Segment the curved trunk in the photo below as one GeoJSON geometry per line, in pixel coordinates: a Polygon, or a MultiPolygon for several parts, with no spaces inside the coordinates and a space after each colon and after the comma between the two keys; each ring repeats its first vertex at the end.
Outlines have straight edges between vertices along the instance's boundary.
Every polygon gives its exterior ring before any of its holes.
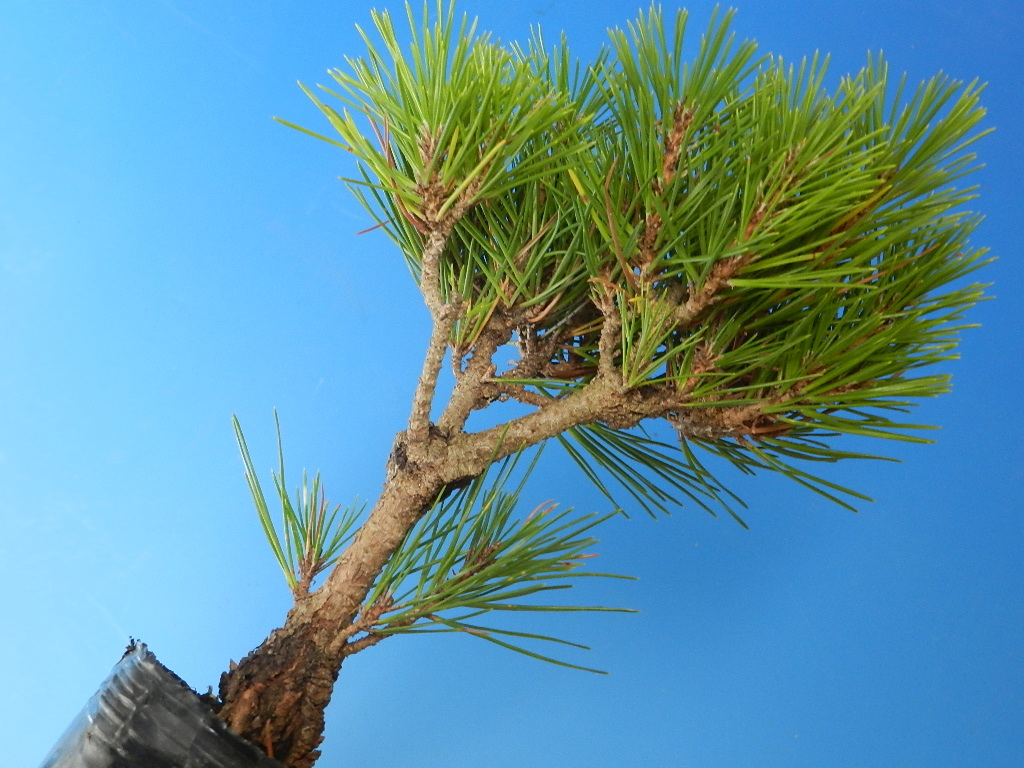
{"type": "MultiPolygon", "coordinates": [[[[220,679],[220,717],[236,733],[263,747],[269,755],[293,768],[311,768],[317,760],[324,727],[324,713],[345,656],[363,646],[353,644],[358,613],[377,576],[412,527],[438,499],[479,475],[493,462],[572,427],[593,420],[596,408],[608,409],[609,386],[599,380],[580,392],[501,426],[473,434],[460,433],[450,438],[431,424],[420,438],[400,432],[388,462],[387,480],[376,505],[319,590],[300,599],[289,613],[285,624],[220,679]]],[[[643,417],[629,410],[633,425],[643,417]]]]}
{"type": "Polygon", "coordinates": [[[221,678],[219,692],[221,704],[217,715],[236,733],[263,747],[268,755],[293,768],[311,768],[317,760],[324,727],[324,713],[351,640],[350,628],[378,573],[418,519],[427,511],[445,485],[434,465],[416,465],[405,459],[403,450],[395,450],[389,463],[389,478],[374,509],[332,571],[323,588],[299,600],[288,614],[285,624],[221,678]]]}

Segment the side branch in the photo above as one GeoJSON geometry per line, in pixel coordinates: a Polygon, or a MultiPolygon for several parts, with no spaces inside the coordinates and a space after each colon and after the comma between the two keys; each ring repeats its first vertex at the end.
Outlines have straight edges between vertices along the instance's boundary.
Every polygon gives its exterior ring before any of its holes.
{"type": "Polygon", "coordinates": [[[461,305],[457,297],[445,304],[440,288],[440,259],[447,241],[450,228],[440,227],[430,232],[422,255],[420,283],[424,298],[432,318],[432,331],[420,377],[414,394],[408,429],[410,441],[421,442],[426,439],[430,421],[430,413],[441,367],[461,305]]]}
{"type": "Polygon", "coordinates": [[[716,263],[705,283],[697,290],[692,291],[684,303],[677,307],[672,318],[677,327],[684,328],[690,327],[701,313],[719,301],[721,297],[721,292],[729,286],[729,281],[737,275],[739,271],[753,260],[753,255],[748,253],[727,258],[716,263]]]}
{"type": "Polygon", "coordinates": [[[501,459],[521,449],[536,445],[573,427],[599,422],[613,429],[630,429],[646,419],[667,418],[681,436],[709,440],[727,438],[739,439],[787,432],[790,426],[764,413],[765,409],[789,402],[796,406],[801,387],[795,386],[752,404],[717,406],[706,403],[695,405],[690,394],[673,387],[647,387],[640,389],[623,389],[615,380],[599,376],[578,391],[565,397],[538,403],[538,410],[488,430],[462,436],[453,446],[466,466],[477,466],[501,459]]]}
{"type": "Polygon", "coordinates": [[[616,351],[620,349],[622,324],[621,315],[613,297],[610,293],[601,298],[601,309],[604,319],[598,342],[599,359],[598,364],[598,376],[619,387],[623,388],[622,372],[615,364],[616,351]]]}
{"type": "Polygon", "coordinates": [[[504,401],[511,399],[526,405],[538,407],[546,407],[555,402],[557,398],[542,393],[529,390],[523,385],[513,383],[503,382],[499,379],[494,381],[495,388],[498,393],[498,399],[504,401]]]}
{"type": "Polygon", "coordinates": [[[478,339],[466,368],[460,375],[448,405],[438,421],[438,425],[445,433],[454,433],[463,429],[471,411],[486,405],[498,396],[498,392],[490,381],[496,369],[492,360],[499,347],[508,342],[511,337],[511,328],[499,321],[492,320],[492,325],[485,329],[478,339]]]}
{"type": "Polygon", "coordinates": [[[434,317],[433,327],[421,374],[414,395],[408,431],[410,442],[423,442],[427,437],[430,421],[430,414],[438,379],[448,345],[459,311],[458,306],[451,304],[443,306],[439,314],[434,317]]]}

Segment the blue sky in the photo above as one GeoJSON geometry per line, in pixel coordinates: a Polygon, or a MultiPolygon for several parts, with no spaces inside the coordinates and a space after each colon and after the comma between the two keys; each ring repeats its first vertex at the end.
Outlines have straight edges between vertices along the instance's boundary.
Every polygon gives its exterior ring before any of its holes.
{"type": "MultiPolygon", "coordinates": [[[[363,50],[352,26],[368,22],[369,6],[357,3],[13,0],[0,7],[0,606],[0,709],[6,766],[35,766],[114,665],[130,634],[146,641],[161,660],[201,691],[282,621],[290,599],[252,514],[229,420],[239,414],[260,468],[272,466],[273,408],[279,408],[290,465],[322,470],[329,495],[340,501],[376,495],[392,436],[403,427],[428,328],[426,312],[398,254],[382,234],[355,235],[371,223],[335,177],[352,172],[344,154],[278,125],[272,114],[319,128],[318,115],[294,83],[324,81],[324,70],[363,50]]],[[[1024,572],[1022,568],[1024,317],[1019,245],[1024,111],[1024,15],[1017,2],[746,2],[738,3],[737,32],[792,60],[819,50],[832,53],[832,81],[863,64],[866,50],[884,50],[892,67],[918,81],[939,71],[988,82],[986,126],[998,128],[979,145],[982,224],[973,240],[1000,258],[981,275],[996,298],[971,313],[983,327],[966,333],[952,394],[919,407],[917,420],[943,426],[933,446],[872,446],[904,461],[841,466],[831,476],[876,498],[856,516],[773,477],[735,483],[749,505],[748,530],[688,507],[665,519],[615,520],[601,532],[602,567],[640,580],[585,586],[579,601],[640,608],[639,615],[566,616],[529,625],[591,645],[571,661],[611,671],[600,677],[545,665],[466,637],[395,637],[347,662],[330,709],[322,766],[624,766],[811,768],[1018,766],[1024,763],[1024,572]]],[[[530,0],[520,5],[479,0],[460,5],[503,39],[526,38],[531,23],[567,33],[580,57],[592,55],[610,27],[634,17],[635,0],[582,3],[530,0]]],[[[552,450],[532,487],[538,500],[553,498],[587,512],[606,506],[552,450]]],[[[690,4],[699,30],[712,6],[690,4]]]]}

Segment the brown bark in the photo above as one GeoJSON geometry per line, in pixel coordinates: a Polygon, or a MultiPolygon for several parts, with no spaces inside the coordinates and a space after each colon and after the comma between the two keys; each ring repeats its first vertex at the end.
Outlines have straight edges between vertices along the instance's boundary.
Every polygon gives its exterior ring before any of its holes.
{"type": "Polygon", "coordinates": [[[233,731],[262,747],[267,754],[294,768],[310,768],[319,756],[317,747],[322,740],[324,713],[340,668],[340,660],[333,659],[325,650],[333,630],[327,615],[306,610],[304,602],[291,611],[285,624],[239,664],[221,677],[220,694],[223,704],[218,713],[233,731]]]}
{"type": "MultiPolygon", "coordinates": [[[[268,754],[291,768],[311,768],[317,760],[324,727],[324,713],[345,656],[363,646],[353,637],[363,625],[353,625],[378,574],[409,531],[441,495],[485,471],[491,463],[577,426],[600,420],[615,428],[630,428],[644,419],[672,415],[679,430],[715,436],[744,432],[744,424],[736,424],[738,408],[687,410],[688,393],[666,388],[645,392],[625,389],[617,376],[600,374],[575,394],[552,400],[534,412],[483,432],[447,434],[430,424],[421,439],[407,432],[399,433],[388,464],[387,481],[372,512],[319,590],[299,599],[282,628],[273,632],[261,646],[221,677],[219,714],[232,730],[264,748],[268,754]]],[[[741,421],[753,423],[760,415],[759,408],[742,414],[741,421]]]]}
{"type": "Polygon", "coordinates": [[[389,463],[389,480],[368,519],[333,570],[324,587],[300,600],[289,613],[284,626],[271,634],[266,641],[220,679],[220,716],[232,730],[264,748],[269,755],[293,768],[310,768],[316,761],[324,727],[324,712],[345,656],[346,630],[353,621],[377,574],[417,520],[427,510],[446,484],[436,463],[411,463],[403,450],[404,436],[400,436],[389,463]]]}
{"type": "Polygon", "coordinates": [[[311,768],[316,761],[324,727],[324,710],[329,702],[352,632],[348,632],[377,576],[404,537],[444,490],[461,484],[484,471],[491,462],[554,435],[575,424],[591,421],[602,406],[604,387],[592,385],[579,394],[553,404],[547,409],[515,421],[511,436],[496,429],[476,434],[459,433],[450,439],[435,428],[428,429],[426,439],[414,439],[407,432],[399,435],[389,461],[387,479],[379,500],[321,589],[300,599],[288,615],[285,624],[221,678],[219,715],[232,730],[264,748],[268,754],[291,768],[311,768]]]}

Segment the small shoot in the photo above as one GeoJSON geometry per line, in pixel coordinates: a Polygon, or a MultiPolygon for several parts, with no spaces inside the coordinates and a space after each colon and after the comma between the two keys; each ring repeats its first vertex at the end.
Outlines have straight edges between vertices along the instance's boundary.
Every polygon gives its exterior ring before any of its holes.
{"type": "Polygon", "coordinates": [[[366,505],[357,501],[343,510],[340,504],[332,508],[326,497],[319,471],[311,480],[303,469],[302,483],[295,491],[294,500],[289,496],[286,483],[280,426],[276,409],[274,413],[278,450],[278,470],[270,472],[281,507],[280,524],[275,522],[261,486],[237,417],[232,417],[234,430],[245,469],[245,475],[261,526],[277,562],[296,601],[308,595],[317,576],[332,566],[353,535],[356,522],[362,515],[366,505]]]}

